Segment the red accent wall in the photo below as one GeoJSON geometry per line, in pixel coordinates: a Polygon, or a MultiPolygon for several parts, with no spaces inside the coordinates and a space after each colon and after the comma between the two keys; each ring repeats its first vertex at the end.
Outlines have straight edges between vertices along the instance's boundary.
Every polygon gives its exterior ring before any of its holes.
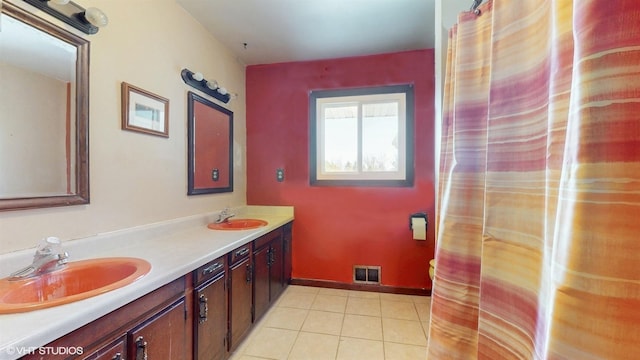
{"type": "Polygon", "coordinates": [[[370,56],[316,61],[249,66],[246,73],[247,111],[247,203],[253,205],[291,205],[295,207],[293,255],[293,278],[352,283],[352,265],[381,265],[381,283],[386,286],[410,288],[431,288],[428,272],[428,261],[433,258],[434,248],[434,106],[434,51],[430,49],[370,56]],[[413,187],[314,187],[309,185],[309,91],[391,85],[414,84],[415,109],[415,178],[413,187]],[[427,210],[430,222],[426,241],[414,241],[409,226],[409,214],[427,210]],[[276,168],[285,169],[285,182],[276,182],[276,168]]]}
{"type": "Polygon", "coordinates": [[[195,125],[198,131],[195,131],[195,159],[194,188],[199,189],[222,187],[228,187],[230,183],[230,178],[228,172],[230,168],[228,151],[229,147],[229,116],[210,107],[199,101],[194,101],[194,109],[195,125]],[[216,167],[219,171],[219,180],[215,182],[212,178],[212,172],[216,167]]]}

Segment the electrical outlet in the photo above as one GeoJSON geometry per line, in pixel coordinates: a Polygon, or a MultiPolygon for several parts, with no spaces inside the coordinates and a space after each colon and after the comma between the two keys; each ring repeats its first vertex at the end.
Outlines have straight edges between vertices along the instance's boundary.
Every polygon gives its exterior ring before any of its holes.
{"type": "Polygon", "coordinates": [[[218,181],[219,179],[219,169],[215,168],[212,171],[212,180],[214,181],[218,181]]]}
{"type": "Polygon", "coordinates": [[[284,180],[284,170],[283,168],[280,168],[276,169],[276,180],[279,182],[283,182],[284,180]]]}

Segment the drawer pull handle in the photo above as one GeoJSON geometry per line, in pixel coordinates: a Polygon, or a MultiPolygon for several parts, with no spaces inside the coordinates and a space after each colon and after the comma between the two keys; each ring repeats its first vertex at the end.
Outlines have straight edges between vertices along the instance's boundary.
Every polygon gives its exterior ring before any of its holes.
{"type": "Polygon", "coordinates": [[[237,251],[236,251],[235,255],[238,257],[246,255],[249,253],[249,248],[244,248],[237,251]]]}
{"type": "Polygon", "coordinates": [[[136,340],[136,360],[147,360],[147,343],[142,336],[139,336],[136,340]]]}
{"type": "Polygon", "coordinates": [[[202,293],[199,297],[199,323],[203,323],[207,321],[208,313],[208,301],[207,297],[203,294],[202,293]]]}
{"type": "Polygon", "coordinates": [[[209,274],[213,273],[219,270],[224,266],[223,263],[216,263],[207,267],[202,270],[202,275],[205,276],[209,274]]]}

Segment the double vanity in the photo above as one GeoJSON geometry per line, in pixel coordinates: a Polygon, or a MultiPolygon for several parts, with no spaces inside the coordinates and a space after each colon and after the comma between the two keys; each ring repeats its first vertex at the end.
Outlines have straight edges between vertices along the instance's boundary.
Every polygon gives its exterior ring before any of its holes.
{"type": "MultiPolygon", "coordinates": [[[[236,217],[215,226],[216,214],[201,215],[104,234],[62,243],[65,251],[69,253],[68,267],[56,271],[96,278],[102,272],[117,272],[114,268],[130,267],[133,272],[141,270],[133,282],[103,293],[76,301],[57,303],[50,307],[30,309],[26,311],[0,314],[0,359],[34,358],[63,359],[75,353],[89,359],[132,359],[161,358],[184,359],[225,359],[235,349],[252,327],[284,289],[291,278],[291,255],[293,207],[278,207],[249,206],[235,209],[236,217]]],[[[0,255],[0,277],[4,277],[33,261],[33,249],[0,255]]]]}

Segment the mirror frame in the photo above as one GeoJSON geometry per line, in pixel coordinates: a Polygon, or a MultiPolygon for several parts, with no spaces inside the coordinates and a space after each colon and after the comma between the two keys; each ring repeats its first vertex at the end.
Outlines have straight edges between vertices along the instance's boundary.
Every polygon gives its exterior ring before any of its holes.
{"type": "Polygon", "coordinates": [[[201,96],[189,91],[188,94],[188,190],[187,195],[195,195],[216,193],[233,192],[233,112],[201,96]],[[215,111],[221,112],[228,117],[229,123],[229,167],[228,171],[229,175],[229,186],[225,187],[195,188],[195,111],[194,104],[196,101],[201,103],[215,111]]]}
{"type": "Polygon", "coordinates": [[[76,148],[75,159],[76,157],[75,171],[71,171],[70,176],[75,176],[75,190],[74,194],[36,197],[24,197],[0,199],[0,211],[16,210],[74,205],[86,204],[90,203],[89,190],[89,51],[89,41],[32,14],[8,2],[4,2],[0,13],[11,17],[72,45],[77,48],[76,72],[76,97],[75,102],[76,128],[75,140],[76,148]]]}

